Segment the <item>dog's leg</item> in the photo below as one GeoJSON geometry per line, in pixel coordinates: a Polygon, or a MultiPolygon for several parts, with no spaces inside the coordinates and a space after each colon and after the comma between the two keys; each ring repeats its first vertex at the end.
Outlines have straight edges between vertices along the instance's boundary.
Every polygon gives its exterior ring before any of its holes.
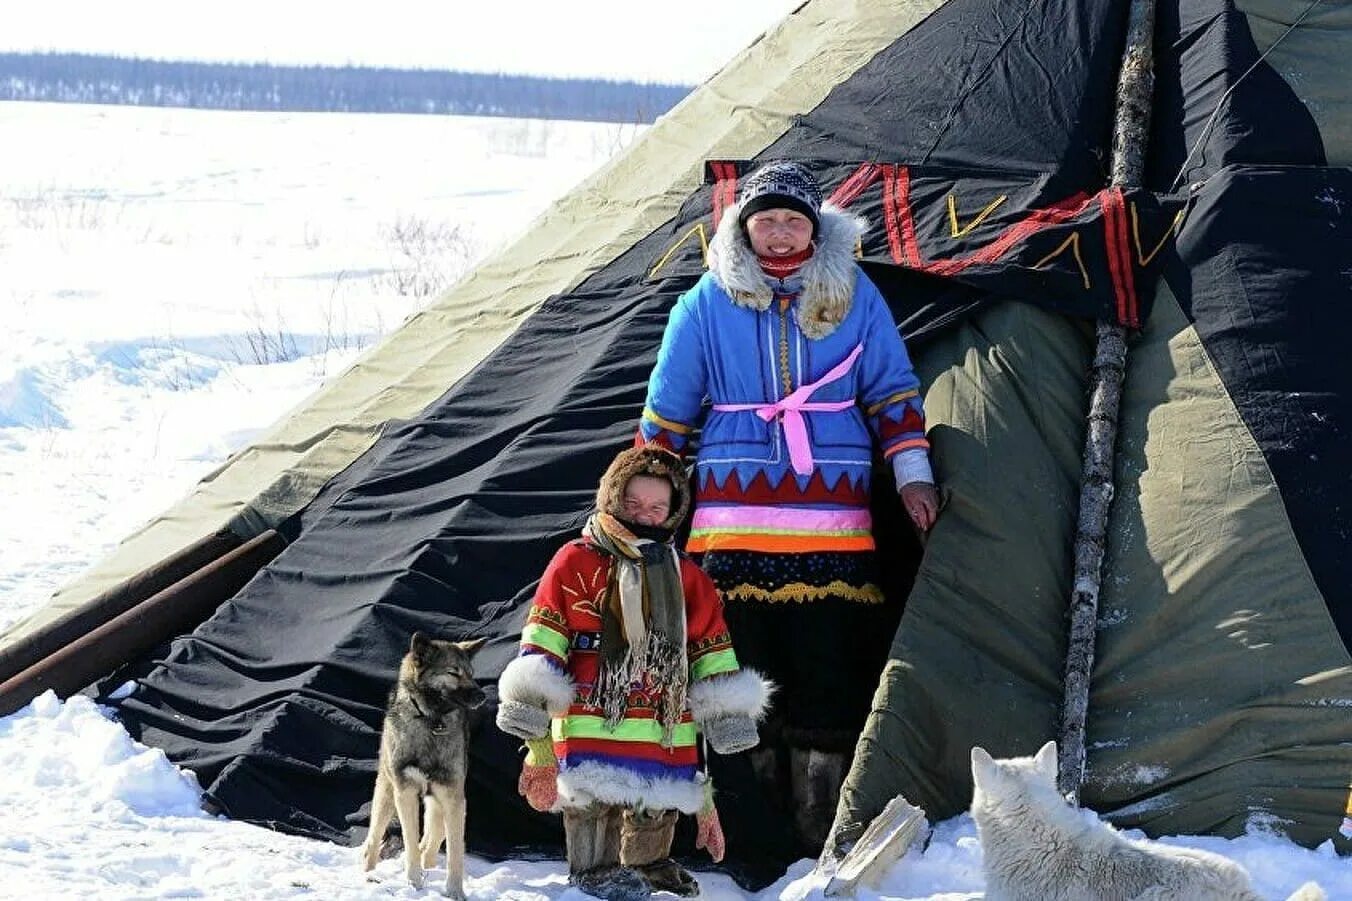
{"type": "Polygon", "coordinates": [[[421,846],[421,856],[423,869],[429,869],[435,867],[440,846],[446,835],[442,806],[439,802],[437,790],[432,789],[432,793],[424,797],[423,836],[421,846]]]}
{"type": "Polygon", "coordinates": [[[448,786],[439,786],[434,789],[442,817],[441,826],[446,836],[447,883],[446,892],[449,897],[461,901],[465,897],[463,892],[466,807],[462,791],[457,791],[448,786]]]}
{"type": "Polygon", "coordinates": [[[423,870],[421,866],[419,842],[420,823],[419,810],[420,792],[418,786],[410,784],[396,788],[394,795],[395,804],[400,822],[404,844],[406,876],[413,887],[421,889],[423,882],[423,870]]]}
{"type": "Polygon", "coordinates": [[[380,849],[385,832],[394,813],[394,802],[393,787],[390,781],[382,771],[377,776],[371,811],[368,835],[363,846],[363,871],[369,871],[374,868],[379,859],[380,849]]]}

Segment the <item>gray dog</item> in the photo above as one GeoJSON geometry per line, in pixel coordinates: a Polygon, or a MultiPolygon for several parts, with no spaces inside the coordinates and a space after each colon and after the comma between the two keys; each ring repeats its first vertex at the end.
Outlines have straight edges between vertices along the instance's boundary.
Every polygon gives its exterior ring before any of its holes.
{"type": "Polygon", "coordinates": [[[378,767],[368,835],[363,848],[363,870],[370,871],[379,859],[382,840],[392,817],[397,813],[403,836],[406,875],[414,887],[422,887],[424,867],[433,867],[442,839],[447,839],[447,895],[463,900],[465,813],[465,788],[468,739],[468,710],[483,703],[485,695],[474,681],[471,657],[488,639],[457,642],[430,639],[420,632],[413,634],[409,651],[402,661],[397,684],[391,692],[382,729],[378,767]],[[426,799],[425,819],[420,843],[419,799],[426,799]]]}

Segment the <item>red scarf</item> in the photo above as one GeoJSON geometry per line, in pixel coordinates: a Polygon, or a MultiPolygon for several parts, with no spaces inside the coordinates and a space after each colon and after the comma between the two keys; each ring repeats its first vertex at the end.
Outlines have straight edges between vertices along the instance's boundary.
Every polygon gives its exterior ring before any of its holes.
{"type": "Polygon", "coordinates": [[[813,248],[810,243],[809,246],[799,253],[780,257],[768,257],[757,255],[757,259],[762,269],[766,274],[779,279],[783,279],[795,273],[813,254],[813,248]]]}

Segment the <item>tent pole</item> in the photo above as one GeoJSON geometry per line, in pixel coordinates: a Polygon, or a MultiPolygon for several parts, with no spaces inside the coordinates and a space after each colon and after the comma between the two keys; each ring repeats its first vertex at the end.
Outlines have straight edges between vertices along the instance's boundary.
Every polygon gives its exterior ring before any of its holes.
{"type": "Polygon", "coordinates": [[[116,670],[120,666],[161,644],[196,628],[244,586],[287,545],[276,530],[267,530],[71,641],[0,684],[0,716],[13,713],[50,688],[62,699],[116,670]]]}
{"type": "MultiPolygon", "coordinates": [[[[1108,515],[1114,491],[1114,450],[1127,351],[1127,328],[1110,320],[1097,322],[1097,342],[1090,376],[1091,394],[1083,462],[1079,516],[1074,553],[1074,574],[1069,609],[1070,627],[1064,679],[1064,693],[1058,748],[1058,788],[1077,804],[1086,764],[1085,731],[1095,647],[1097,615],[1108,515]]],[[[1126,41],[1117,89],[1110,186],[1126,188],[1142,186],[1153,88],[1153,41],[1155,0],[1131,0],[1126,41]]]]}

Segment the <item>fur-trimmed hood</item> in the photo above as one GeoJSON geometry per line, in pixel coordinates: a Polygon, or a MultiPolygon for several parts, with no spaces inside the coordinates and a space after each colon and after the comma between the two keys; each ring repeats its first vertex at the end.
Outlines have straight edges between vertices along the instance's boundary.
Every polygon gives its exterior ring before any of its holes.
{"type": "MultiPolygon", "coordinates": [[[[802,283],[797,312],[798,325],[808,338],[819,339],[831,334],[849,314],[858,271],[855,255],[856,245],[867,227],[867,221],[825,203],[821,209],[813,256],[798,271],[802,283]]],[[[736,304],[759,311],[767,310],[773,300],[773,292],[739,222],[740,204],[734,204],[724,212],[710,248],[710,268],[720,285],[736,304]]]]}
{"type": "Polygon", "coordinates": [[[690,509],[691,499],[688,478],[683,464],[676,454],[661,447],[650,445],[626,449],[614,459],[602,477],[599,485],[596,504],[599,511],[623,519],[624,515],[624,488],[632,477],[639,475],[649,475],[669,481],[673,489],[671,510],[667,520],[661,524],[661,528],[674,530],[679,526],[690,509]]]}

